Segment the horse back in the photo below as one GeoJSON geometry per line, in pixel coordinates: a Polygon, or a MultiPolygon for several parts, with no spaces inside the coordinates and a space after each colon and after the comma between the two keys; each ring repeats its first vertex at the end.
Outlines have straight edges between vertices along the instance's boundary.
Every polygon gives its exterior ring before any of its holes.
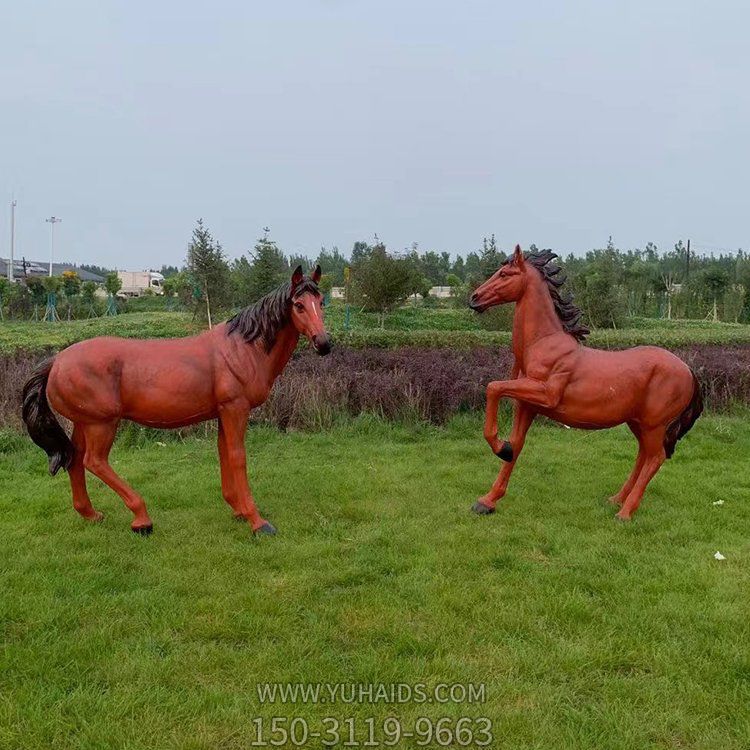
{"type": "Polygon", "coordinates": [[[203,335],[178,339],[125,339],[113,337],[100,337],[80,342],[60,352],[55,358],[48,385],[48,395],[54,408],[72,421],[89,421],[126,418],[145,424],[164,426],[177,426],[208,418],[215,412],[213,347],[209,336],[203,335]]]}

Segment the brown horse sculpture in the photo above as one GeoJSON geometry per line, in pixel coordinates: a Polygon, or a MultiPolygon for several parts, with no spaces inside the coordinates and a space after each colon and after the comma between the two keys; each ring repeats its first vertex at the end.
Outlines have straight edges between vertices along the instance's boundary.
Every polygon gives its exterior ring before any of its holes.
{"type": "Polygon", "coordinates": [[[510,476],[534,417],[541,414],[569,426],[586,429],[607,428],[626,423],[639,443],[638,455],[630,477],[610,502],[621,507],[616,517],[628,521],[637,509],[649,482],[673,451],[678,440],[688,432],[703,410],[700,387],[694,374],[682,360],[660,347],[643,346],[621,351],[601,351],[581,345],[589,331],[579,323],[582,313],[570,300],[561,296],[559,288],[564,282],[560,267],[550,262],[558,256],[548,250],[524,255],[518,245],[513,256],[471,296],[470,307],[479,312],[500,304],[514,301],[513,342],[514,364],[510,380],[495,381],[488,384],[484,435],[494,453],[505,461],[490,491],[476,502],[472,509],[479,514],[493,513],[497,502],[505,495],[510,476]],[[510,441],[499,441],[497,419],[499,400],[504,397],[516,401],[510,441]]]}
{"type": "Polygon", "coordinates": [[[24,386],[22,414],[32,440],[47,452],[52,475],[62,468],[69,472],[74,507],[86,520],[99,521],[103,515],[93,508],[86,487],[85,469],[98,477],[121,497],[134,516],[131,527],[136,533],[149,534],[153,527],[143,499],[114,471],[108,459],[121,419],[159,428],[175,428],[217,418],[222,494],[236,516],[248,520],[254,532],[273,534],[276,529],[259,515],[247,480],[244,438],[250,410],[262,404],[297,346],[300,335],[305,335],[319,354],[328,354],[332,345],[323,323],[322,300],[317,286],[322,272],[319,265],[308,279],[298,266],[289,281],[227,321],[195,337],[163,340],[135,340],[101,337],[74,344],[40,365],[24,386]],[[74,423],[71,438],[64,431],[49,406],[74,423]]]}

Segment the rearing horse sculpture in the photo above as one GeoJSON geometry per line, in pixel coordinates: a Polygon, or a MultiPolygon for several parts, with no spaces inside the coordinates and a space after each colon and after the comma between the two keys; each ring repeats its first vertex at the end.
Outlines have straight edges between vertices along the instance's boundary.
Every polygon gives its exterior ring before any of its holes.
{"type": "Polygon", "coordinates": [[[107,459],[122,418],[157,428],[175,428],[217,418],[222,494],[237,518],[246,518],[254,532],[274,534],[277,530],[259,515],[247,480],[244,438],[250,410],[262,404],[297,346],[300,335],[307,336],[318,354],[328,354],[332,345],[323,323],[322,299],[317,285],[321,276],[320,265],[308,279],[298,265],[289,281],[225,322],[195,337],[161,340],[140,340],[100,337],[76,343],[40,365],[23,388],[22,414],[32,440],[47,452],[51,475],[63,468],[69,472],[74,507],[86,520],[99,521],[103,517],[92,505],[86,488],[85,469],[98,477],[121,497],[134,516],[131,528],[141,534],[151,533],[153,526],[142,497],[115,472],[107,459]],[[49,406],[73,422],[72,437],[67,436],[49,406]]]}
{"type": "Polygon", "coordinates": [[[558,256],[548,250],[524,255],[518,245],[513,256],[471,296],[470,307],[479,312],[506,302],[516,302],[513,324],[514,363],[511,380],[490,382],[488,386],[484,435],[494,453],[505,461],[490,491],[477,501],[472,509],[479,514],[493,513],[497,502],[505,495],[511,474],[535,415],[541,414],[569,426],[586,429],[607,428],[626,423],[639,443],[638,455],[630,477],[610,502],[621,507],[616,517],[628,521],[637,509],[649,482],[673,451],[678,440],[688,432],[703,410],[700,387],[694,374],[682,360],[660,347],[643,346],[620,351],[601,351],[580,345],[590,331],[580,324],[581,310],[560,295],[559,288],[564,282],[560,267],[550,262],[558,256]],[[498,440],[497,410],[503,396],[516,401],[510,442],[498,440]]]}

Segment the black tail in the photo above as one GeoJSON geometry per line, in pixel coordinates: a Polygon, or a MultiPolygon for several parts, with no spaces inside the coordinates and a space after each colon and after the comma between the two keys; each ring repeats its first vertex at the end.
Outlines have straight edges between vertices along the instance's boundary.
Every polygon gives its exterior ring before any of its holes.
{"type": "Polygon", "coordinates": [[[668,426],[664,440],[664,447],[667,459],[673,455],[676,444],[691,428],[703,411],[703,401],[701,387],[694,373],[692,373],[693,377],[694,391],[690,402],[679,416],[668,426]]]}
{"type": "Polygon", "coordinates": [[[32,440],[49,455],[49,471],[53,476],[62,468],[67,470],[71,466],[74,455],[74,446],[53,413],[47,400],[46,389],[50,371],[54,361],[54,357],[41,363],[34,371],[23,387],[22,394],[22,417],[32,440]]]}

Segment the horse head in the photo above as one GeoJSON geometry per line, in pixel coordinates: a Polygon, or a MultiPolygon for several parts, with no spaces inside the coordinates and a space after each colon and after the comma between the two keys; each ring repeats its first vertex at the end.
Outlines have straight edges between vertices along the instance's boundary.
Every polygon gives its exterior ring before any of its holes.
{"type": "Polygon", "coordinates": [[[325,355],[331,351],[332,343],[329,335],[324,326],[323,299],[317,287],[321,277],[321,268],[319,264],[306,282],[301,266],[297,266],[291,278],[291,322],[299,334],[307,337],[318,354],[325,355]]]}
{"type": "Polygon", "coordinates": [[[527,281],[526,270],[526,263],[520,246],[516,245],[514,254],[510,260],[505,262],[491,277],[477,288],[471,296],[469,303],[470,308],[480,313],[494,306],[510,302],[518,301],[525,291],[527,281]]]}

